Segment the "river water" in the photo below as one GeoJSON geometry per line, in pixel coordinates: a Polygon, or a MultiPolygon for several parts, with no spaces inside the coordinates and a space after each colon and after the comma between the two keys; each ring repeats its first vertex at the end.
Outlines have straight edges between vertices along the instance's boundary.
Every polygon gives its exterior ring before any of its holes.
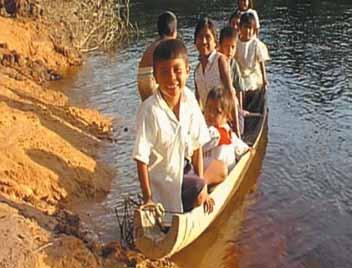
{"type": "MultiPolygon", "coordinates": [[[[268,46],[272,60],[267,68],[270,82],[269,93],[269,116],[268,131],[246,182],[232,204],[201,238],[172,259],[181,267],[305,267],[313,268],[352,267],[352,107],[352,1],[256,0],[256,6],[261,22],[260,38],[268,46]]],[[[158,14],[167,9],[173,10],[179,18],[179,30],[189,50],[192,70],[197,63],[197,55],[193,42],[193,34],[195,23],[200,14],[209,14],[222,28],[233,8],[233,1],[138,0],[131,4],[132,18],[137,21],[141,34],[136,40],[132,40],[114,53],[91,56],[79,71],[61,83],[76,104],[94,108],[114,118],[114,137],[118,142],[104,145],[101,158],[108,163],[116,173],[112,185],[111,191],[103,201],[82,205],[89,223],[103,242],[115,239],[119,237],[113,210],[125,193],[138,193],[139,189],[135,166],[130,156],[134,140],[134,121],[139,102],[135,80],[138,61],[145,48],[156,36],[155,23],[158,14]]],[[[187,84],[193,89],[192,76],[187,84]]]]}

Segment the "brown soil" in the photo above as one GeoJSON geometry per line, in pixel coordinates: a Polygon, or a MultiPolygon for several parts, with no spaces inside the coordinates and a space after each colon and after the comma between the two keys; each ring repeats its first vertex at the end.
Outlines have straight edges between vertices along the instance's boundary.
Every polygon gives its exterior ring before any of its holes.
{"type": "Polygon", "coordinates": [[[56,43],[48,23],[39,20],[6,18],[0,16],[0,204],[0,267],[8,268],[24,267],[28,268],[69,267],[172,267],[167,261],[151,262],[141,255],[134,252],[123,250],[118,242],[104,246],[95,241],[93,235],[82,227],[79,217],[66,210],[70,203],[90,199],[109,191],[112,173],[103,163],[97,161],[96,157],[102,138],[109,136],[111,129],[111,120],[95,111],[72,106],[66,96],[60,92],[51,90],[48,81],[58,79],[64,75],[68,67],[81,62],[80,54],[70,48],[69,44],[56,43]]]}

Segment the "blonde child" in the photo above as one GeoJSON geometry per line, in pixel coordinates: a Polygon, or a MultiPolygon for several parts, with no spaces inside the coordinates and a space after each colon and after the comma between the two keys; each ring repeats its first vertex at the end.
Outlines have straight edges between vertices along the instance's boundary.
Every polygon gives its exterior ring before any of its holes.
{"type": "Polygon", "coordinates": [[[142,101],[143,101],[153,94],[157,88],[157,84],[154,78],[153,73],[153,54],[155,49],[161,41],[171,39],[175,39],[177,36],[177,19],[175,14],[170,11],[166,11],[158,17],[157,25],[159,36],[159,38],[152,43],[146,50],[143,55],[141,59],[138,67],[137,84],[139,93],[142,101]]]}
{"type": "MultiPolygon", "coordinates": [[[[199,20],[196,27],[194,38],[196,47],[199,53],[199,59],[200,61],[195,70],[195,78],[196,96],[202,110],[204,111],[206,103],[207,96],[210,90],[215,87],[224,87],[229,97],[235,102],[237,102],[236,94],[233,88],[228,62],[225,56],[216,50],[217,42],[217,32],[213,21],[205,17],[199,20]]],[[[238,108],[235,104],[234,115],[234,128],[237,134],[240,135],[240,127],[238,119],[238,108]]]]}
{"type": "Polygon", "coordinates": [[[203,116],[191,91],[185,85],[190,72],[187,51],[182,41],[174,39],[160,42],[154,52],[153,61],[154,75],[159,86],[157,91],[141,105],[137,118],[136,140],[132,157],[137,161],[137,168],[145,206],[157,202],[162,203],[166,210],[178,212],[189,211],[195,206],[203,204],[206,211],[211,212],[214,204],[207,191],[207,185],[223,180],[226,175],[226,167],[219,161],[216,169],[203,171],[203,160],[202,147],[209,139],[209,134],[203,116]],[[190,158],[195,175],[184,174],[185,160],[190,158]]]}
{"type": "Polygon", "coordinates": [[[240,33],[236,51],[235,57],[239,65],[244,85],[244,93],[243,108],[251,112],[258,112],[258,103],[268,84],[267,80],[265,62],[270,59],[267,48],[264,43],[257,38],[255,32],[255,17],[250,13],[246,13],[241,16],[240,23],[240,33]]]}
{"type": "Polygon", "coordinates": [[[240,140],[232,130],[228,123],[231,119],[232,102],[226,97],[225,91],[221,88],[213,88],[209,93],[207,98],[205,112],[205,116],[211,139],[208,143],[205,144],[203,148],[204,152],[204,160],[205,166],[215,159],[223,161],[228,166],[229,170],[233,168],[236,162],[236,158],[238,158],[248,151],[249,147],[241,140],[240,140]]]}

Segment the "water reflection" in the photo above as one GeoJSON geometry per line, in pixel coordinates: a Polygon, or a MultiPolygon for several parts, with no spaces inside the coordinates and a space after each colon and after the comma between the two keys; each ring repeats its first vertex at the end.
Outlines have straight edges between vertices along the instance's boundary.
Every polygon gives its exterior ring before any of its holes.
{"type": "MultiPolygon", "coordinates": [[[[268,143],[257,191],[248,202],[238,202],[221,217],[202,238],[180,255],[176,261],[186,267],[206,267],[207,263],[213,267],[352,267],[348,252],[352,245],[352,187],[350,182],[352,171],[352,38],[352,4],[350,0],[322,1],[294,0],[256,0],[256,4],[262,26],[260,37],[268,45],[272,60],[268,67],[269,81],[269,122],[268,143]],[[208,252],[218,250],[218,254],[208,252]]],[[[162,10],[171,9],[180,17],[180,30],[189,50],[193,71],[198,59],[193,43],[193,28],[200,13],[209,13],[221,27],[225,22],[224,18],[233,10],[233,1],[139,1],[133,2],[134,16],[138,21],[143,34],[113,55],[99,55],[88,58],[87,63],[76,75],[65,81],[68,94],[78,103],[97,108],[114,119],[114,136],[119,141],[115,144],[106,144],[101,157],[109,162],[116,172],[111,192],[103,202],[86,205],[88,217],[101,239],[105,241],[117,238],[116,222],[112,210],[126,192],[137,193],[139,188],[134,164],[130,157],[134,138],[134,119],[139,103],[135,80],[137,63],[145,47],[156,36],[155,19],[162,10]]],[[[194,88],[191,75],[188,86],[194,88]]]]}

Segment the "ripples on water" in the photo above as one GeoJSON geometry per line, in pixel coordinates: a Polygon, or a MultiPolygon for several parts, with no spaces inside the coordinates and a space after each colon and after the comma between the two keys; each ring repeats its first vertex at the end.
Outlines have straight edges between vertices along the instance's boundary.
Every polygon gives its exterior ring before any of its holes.
{"type": "MultiPolygon", "coordinates": [[[[257,7],[262,26],[260,37],[268,45],[272,59],[268,71],[270,81],[269,98],[270,108],[268,142],[257,192],[249,197],[250,201],[239,231],[230,241],[224,241],[216,255],[226,267],[352,267],[350,252],[352,245],[352,187],[350,182],[352,171],[352,4],[348,1],[285,1],[281,0],[265,1],[257,0],[257,7]]],[[[193,30],[198,14],[207,9],[220,26],[224,25],[224,19],[231,12],[232,1],[158,1],[135,1],[132,6],[143,34],[139,40],[133,41],[115,55],[100,55],[88,58],[87,64],[67,84],[68,92],[77,103],[97,108],[114,119],[114,135],[119,141],[115,144],[106,144],[103,157],[116,171],[111,192],[101,205],[91,205],[89,210],[92,222],[104,242],[117,237],[116,223],[112,210],[125,193],[138,193],[139,189],[135,166],[130,156],[134,139],[134,119],[139,103],[135,80],[138,61],[146,45],[151,42],[156,34],[153,28],[157,15],[164,9],[174,10],[179,17],[180,32],[189,50],[192,70],[197,62],[197,54],[193,44],[193,30]]],[[[192,76],[188,84],[193,89],[192,76]]]]}

